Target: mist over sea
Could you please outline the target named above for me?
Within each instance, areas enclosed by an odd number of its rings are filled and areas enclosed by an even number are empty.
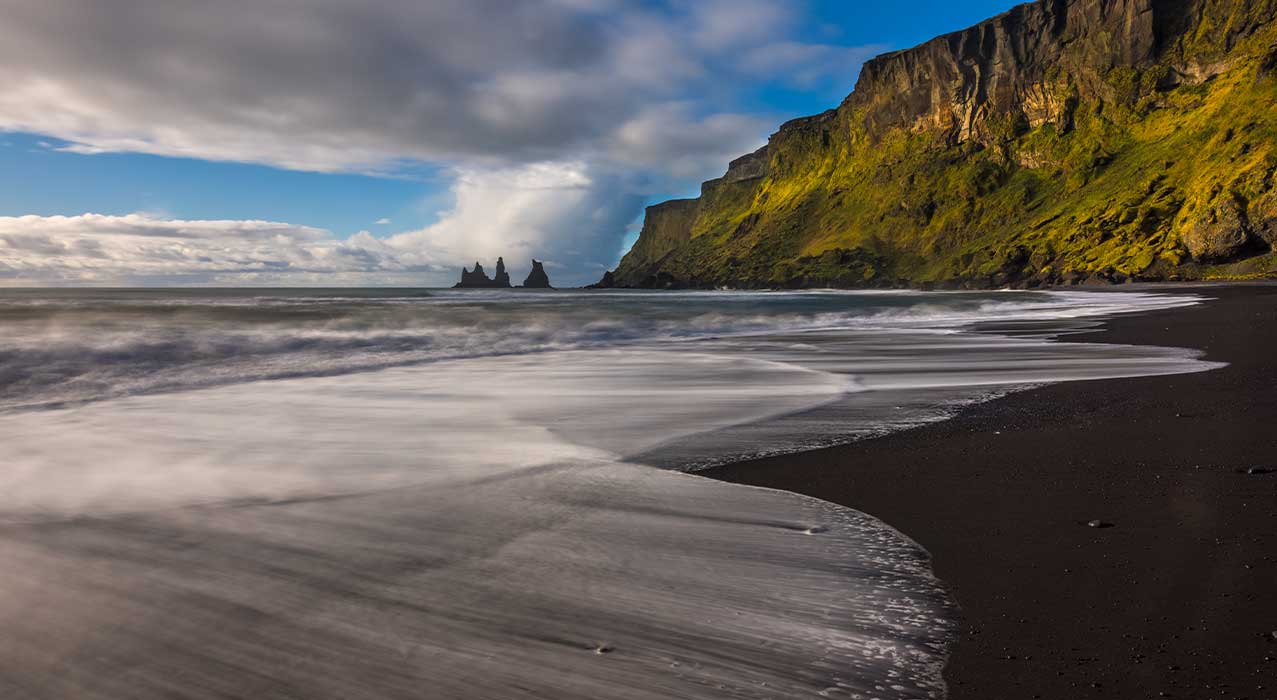
[[[953,606],[917,544],[867,515],[801,496],[710,481],[693,471],[723,461],[843,442],[941,419],[964,404],[1037,383],[1201,371],[1214,367],[1187,350],[1078,343],[1104,316],[1194,304],[1192,295],[1131,292],[714,292],[363,290],[0,290],[0,296],[0,627],[0,696],[19,698],[656,698],[941,697],[940,669],[954,627]]]

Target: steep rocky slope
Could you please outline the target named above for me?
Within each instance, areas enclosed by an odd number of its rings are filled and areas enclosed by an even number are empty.
[[[1277,273],[1277,56],[1277,0],[1041,0],[914,48],[877,57],[866,64],[854,92],[835,110],[785,123],[761,150],[732,162],[724,177],[704,183],[700,197],[649,207],[640,238],[605,284],[641,287],[713,287],[882,286],[935,283],[948,286],[1030,286],[1079,282],[1261,276]]]

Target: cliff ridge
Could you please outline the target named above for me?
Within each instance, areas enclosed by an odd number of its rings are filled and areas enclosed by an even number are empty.
[[[1040,0],[907,50],[884,54],[865,63],[854,90],[836,109],[784,123],[761,149],[732,161],[723,177],[703,183],[699,197],[649,206],[639,239],[606,281],[627,287],[1034,286],[1134,279],[1164,280],[1262,276],[1277,271],[1272,247],[1277,241],[1277,45],[1276,0]]]

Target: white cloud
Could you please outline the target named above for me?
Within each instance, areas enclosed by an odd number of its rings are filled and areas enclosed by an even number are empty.
[[[773,77],[814,70],[832,62],[852,69],[855,61],[827,46],[805,44],[792,38],[793,12],[788,5],[758,0],[705,0],[658,11],[638,4],[584,0],[455,0],[298,3],[293,0],[137,0],[105,6],[98,0],[0,0],[5,18],[0,35],[0,129],[35,132],[65,139],[69,150],[86,153],[124,151],[260,163],[314,171],[384,171],[406,161],[497,164],[587,158],[607,151],[631,113],[693,103],[699,120],[743,118],[697,97],[717,94],[743,59],[750,75]]]
[[[756,147],[779,118],[733,110],[735,91],[764,80],[807,86],[845,81],[859,66],[864,50],[803,43],[795,37],[794,5],[760,0],[706,0],[654,6],[618,0],[401,0],[298,2],[294,0],[130,0],[126,2],[0,0],[0,130],[34,132],[66,141],[57,147],[80,153],[129,152],[255,163],[308,171],[390,173],[424,162],[456,173],[455,205],[438,224],[409,238],[446,261],[498,254],[543,256],[583,275],[615,262],[617,243],[647,193],[676,191],[721,173],[727,161]],[[270,267],[283,260],[310,274],[360,272],[333,267],[344,254],[336,242],[296,244],[231,245],[246,230],[230,225],[221,238],[241,258],[223,260],[217,250],[204,252],[227,269],[216,274],[284,274]],[[103,258],[66,253],[64,269],[109,274]],[[125,239],[112,238],[112,254],[119,274],[127,272]],[[148,248],[139,252],[139,266],[167,251]],[[377,246],[349,244],[365,255]],[[420,256],[393,247],[397,255]]]
[[[548,259],[569,274],[554,281],[563,286],[595,281],[601,269],[614,263],[627,224],[639,214],[644,197],[629,177],[623,174],[604,172],[583,162],[559,163],[540,163],[501,169],[476,169],[460,171],[453,187],[454,205],[435,225],[387,238],[385,244],[407,255],[421,256],[433,262],[446,261],[459,267],[479,259],[489,266],[501,255],[513,269],[526,269],[531,258]]]
[[[388,218],[383,217],[374,222],[377,225],[388,225],[392,224],[392,220]]]
[[[710,50],[724,50],[765,43],[780,33],[789,29],[795,19],[785,3],[771,2],[764,0],[699,0],[691,5],[692,37],[698,45]]]
[[[562,271],[554,281],[562,287],[593,282],[603,268],[613,263],[628,224],[638,213],[644,198],[624,175],[600,172],[581,161],[458,171],[452,189],[454,204],[434,225],[381,238],[364,231],[342,240],[327,230],[278,222],[231,220],[176,220],[154,214],[0,217],[0,284],[270,284],[274,285],[375,284],[442,286],[455,283],[459,268],[480,258],[489,267],[502,255],[517,278],[535,256]]]
[[[85,153],[120,151],[260,163],[313,171],[380,171],[405,161],[514,163],[588,156],[635,109],[686,90],[706,74],[679,15],[657,14],[632,6],[606,14],[589,5],[533,0],[512,4],[501,0],[463,0],[297,3],[293,0],[133,0],[104,7],[99,0],[40,2],[0,0],[6,21],[0,25],[0,129],[37,132],[69,141],[68,150]]]
[[[692,179],[708,175],[705,162],[715,163],[714,175],[719,174],[730,160],[758,148],[763,142],[761,136],[771,124],[766,118],[731,114],[720,114],[698,118],[691,103],[663,103],[640,111],[617,128],[610,152],[617,161],[645,168],[660,168],[673,177]]]
[[[268,280],[285,284],[321,275],[365,276],[370,282],[441,272],[446,268],[429,263],[429,255],[408,256],[363,232],[342,241],[323,229],[266,221],[201,220],[193,221],[162,219],[145,213],[120,216],[85,214],[77,216],[38,216],[0,217],[0,281],[10,284],[135,283],[180,283],[245,282]]]

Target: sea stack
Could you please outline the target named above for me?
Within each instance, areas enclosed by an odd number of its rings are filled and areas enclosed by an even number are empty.
[[[473,271],[463,267],[461,274],[461,281],[454,286],[454,288],[511,288],[509,275],[505,268],[503,258],[498,258],[495,279],[488,277],[480,263],[476,261]]]
[[[461,281],[454,286],[454,288],[490,287],[492,284],[492,279],[488,278],[480,263],[476,261],[473,271],[463,267],[461,274]]]
[[[523,283],[522,287],[529,288],[534,288],[547,289],[552,288],[547,274],[544,269],[542,262],[532,259],[532,269]]]
[[[505,268],[503,258],[499,257],[496,264],[495,277],[493,286],[501,288],[507,288],[511,287],[509,275]]]

